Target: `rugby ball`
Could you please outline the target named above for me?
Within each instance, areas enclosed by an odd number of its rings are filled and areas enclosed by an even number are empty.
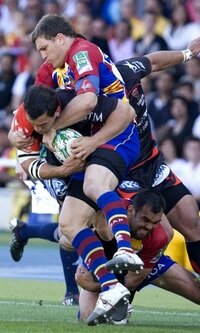
[[[72,142],[76,139],[82,136],[79,132],[73,129],[67,128],[63,129],[61,129],[56,131],[56,136],[55,136],[52,144],[55,149],[54,154],[58,161],[62,163],[71,155],[71,149],[70,147]]]

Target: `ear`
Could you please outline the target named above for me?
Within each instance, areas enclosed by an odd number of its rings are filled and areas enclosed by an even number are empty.
[[[133,216],[135,211],[133,206],[131,203],[127,208],[127,215],[131,216],[129,217]]]
[[[59,117],[61,112],[61,108],[62,107],[58,106],[56,112],[55,113],[55,117]]]
[[[62,33],[58,33],[56,36],[56,40],[59,44],[63,44],[64,40],[64,35]]]

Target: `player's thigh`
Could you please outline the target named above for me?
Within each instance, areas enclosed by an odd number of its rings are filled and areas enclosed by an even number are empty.
[[[79,199],[73,197],[67,196],[64,201],[59,218],[59,223],[61,230],[62,233],[71,241],[79,231],[91,225],[92,222],[96,212],[93,208],[83,201]]]
[[[92,164],[87,167],[87,168],[85,172],[84,183],[83,187],[84,193],[95,201],[101,194],[107,191],[113,190],[117,187],[118,183],[118,180],[114,173],[106,167],[101,165],[96,164]]]
[[[154,280],[153,284],[158,286],[164,289],[174,293],[182,296],[198,304],[200,304],[200,283],[197,277],[192,273],[176,263],[170,267],[165,273],[158,278]]]
[[[172,227],[179,231],[185,238],[191,241],[199,240],[200,238],[200,227],[199,210],[196,202],[192,195],[184,195],[169,212],[167,215],[167,217]]]

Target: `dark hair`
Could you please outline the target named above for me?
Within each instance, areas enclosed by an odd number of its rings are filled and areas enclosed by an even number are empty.
[[[189,112],[189,103],[188,101],[184,96],[180,95],[176,95],[172,97],[170,101],[169,106],[171,108],[175,100],[179,100],[183,102],[182,103],[186,106],[187,112]]]
[[[77,37],[77,34],[73,27],[72,23],[63,16],[54,14],[46,14],[40,19],[31,34],[31,39],[33,43],[35,43],[38,37],[43,37],[46,39],[50,40],[53,38],[55,38],[58,33],[61,33],[66,36],[73,37]]]
[[[197,137],[193,135],[189,135],[191,136],[187,136],[184,140],[183,143],[184,149],[187,143],[193,141],[191,142],[195,142],[200,143],[200,138]]]
[[[194,89],[194,85],[192,81],[187,80],[183,80],[179,82],[177,86],[177,88],[185,87],[189,87],[192,92]]]
[[[24,102],[24,104],[25,110],[29,117],[34,120],[43,115],[43,114],[47,114],[49,117],[53,117],[59,105],[59,104],[55,89],[50,88],[43,85],[34,85],[30,87],[29,87],[25,95]]]
[[[141,208],[147,205],[151,208],[151,210],[154,214],[159,213],[162,209],[164,212],[166,205],[165,200],[163,196],[157,191],[152,189],[142,189],[136,194],[132,200],[132,203],[136,212],[136,213],[141,210]]]

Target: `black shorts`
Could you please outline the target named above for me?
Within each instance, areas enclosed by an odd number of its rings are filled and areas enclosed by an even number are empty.
[[[116,151],[104,148],[98,148],[91,154],[88,160],[88,165],[95,164],[101,165],[107,168],[113,172],[119,181],[121,181],[125,176],[127,172],[127,168],[126,164],[124,160]]]
[[[143,189],[147,189],[151,188],[156,190],[162,194],[165,199],[166,203],[165,214],[167,214],[177,203],[180,199],[186,195],[191,194],[190,192],[181,181],[171,170],[166,164],[163,160],[162,154],[157,157],[153,158],[137,169],[131,171],[126,179],[119,186],[117,190],[121,197],[125,199],[130,199],[134,197],[139,191]]]
[[[68,186],[66,196],[70,196],[78,199],[86,203],[96,211],[100,210],[99,209],[97,205],[97,204],[84,194],[83,189],[83,181],[81,180],[73,179],[73,176]]]

